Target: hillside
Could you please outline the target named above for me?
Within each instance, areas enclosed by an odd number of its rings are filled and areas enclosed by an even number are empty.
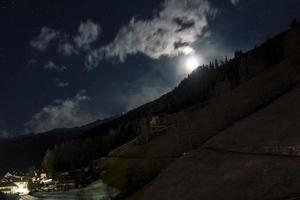
[[[156,178],[143,195],[141,199],[247,199],[299,199],[299,178],[298,174],[299,166],[299,120],[300,113],[299,102],[300,98],[299,73],[300,66],[299,57],[300,32],[299,27],[288,31],[284,36],[284,47],[288,57],[275,67],[267,71],[261,78],[261,82],[252,82],[252,87],[256,88],[256,95],[262,101],[269,102],[268,97],[277,92],[283,94],[259,108],[252,114],[238,121],[224,130],[214,133],[200,144],[198,149],[190,152],[179,159],[160,175]],[[243,102],[236,102],[235,106],[231,105],[231,99],[226,99],[229,117],[233,117],[236,110],[243,110]],[[198,135],[203,135],[207,126],[203,125],[202,129],[198,129]],[[252,103],[249,98],[239,98],[249,105]],[[243,90],[249,93],[253,92],[244,86]],[[220,121],[216,118],[215,125],[217,126]],[[278,87],[272,87],[279,83]],[[270,90],[264,91],[265,87]]]
[[[102,177],[105,182],[119,189],[123,192],[124,197],[136,191],[139,195],[145,191],[144,199],[154,199],[153,192],[158,199],[177,199],[188,199],[180,196],[192,189],[196,190],[199,179],[195,179],[190,189],[178,180],[187,180],[194,175],[189,173],[189,169],[194,163],[185,162],[186,155],[195,155],[191,152],[207,151],[204,147],[224,130],[250,115],[266,108],[273,102],[279,101],[282,96],[293,91],[294,95],[300,94],[294,91],[300,80],[299,60],[300,28],[298,24],[294,24],[289,30],[267,41],[260,46],[246,53],[237,53],[235,58],[229,62],[229,66],[235,66],[233,76],[226,75],[223,80],[216,81],[208,92],[205,100],[176,112],[164,114],[155,119],[152,125],[153,118],[148,121],[148,126],[144,127],[141,136],[111,152],[108,157],[102,158],[101,163],[105,172]],[[187,79],[181,87],[185,87],[187,83],[191,83],[198,74],[196,71]],[[293,106],[288,112],[296,112],[297,108],[294,104],[288,103],[284,106]],[[169,172],[178,162],[185,167]],[[274,124],[274,130],[282,130],[278,119]],[[279,114],[282,120],[288,120],[287,111]],[[231,147],[235,149],[246,149],[249,147],[241,145]],[[226,68],[226,64],[216,69],[216,74]],[[260,142],[272,142],[272,138],[266,136],[266,139]],[[168,169],[164,170],[173,160],[177,161]],[[227,142],[236,139],[237,135],[228,138]],[[168,183],[170,176],[176,177],[173,182]],[[171,185],[177,185],[183,189],[181,191],[176,187],[172,189]],[[282,139],[290,132],[282,132]],[[255,145],[255,136],[249,135]],[[252,142],[246,136],[244,142]],[[130,199],[138,198],[135,193]],[[200,154],[206,159],[205,152]],[[192,88],[184,91],[193,92]],[[153,179],[162,172],[158,179]],[[201,82],[195,78],[193,82]],[[294,116],[294,120],[298,120],[296,114]],[[250,150],[257,149],[254,145]],[[160,194],[166,191],[166,196]],[[208,181],[206,184],[213,188]],[[231,146],[225,145],[225,149]],[[226,151],[233,151],[231,148]],[[250,125],[255,127],[255,123]],[[219,162],[223,162],[221,157]],[[203,177],[207,174],[203,172]]]
[[[277,99],[269,105],[232,125],[212,138],[198,149],[177,160],[174,164],[157,177],[141,199],[145,200],[150,199],[185,199],[189,200],[196,199],[275,199],[299,199],[299,178],[300,153],[299,155],[300,138],[299,134],[300,128],[300,85],[297,85],[287,93]]]

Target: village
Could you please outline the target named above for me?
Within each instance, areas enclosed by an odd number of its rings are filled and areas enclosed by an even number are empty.
[[[0,194],[8,196],[20,197],[33,194],[40,192],[56,192],[67,191],[72,189],[81,188],[85,187],[90,184],[94,181],[98,179],[98,174],[94,172],[95,170],[93,166],[84,168],[77,169],[65,172],[56,173],[54,177],[47,174],[44,170],[32,170],[26,173],[13,171],[11,172],[7,172],[0,180]]]

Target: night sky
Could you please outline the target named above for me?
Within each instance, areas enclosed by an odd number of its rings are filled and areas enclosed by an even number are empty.
[[[132,0],[128,1],[118,0],[0,0],[0,22],[1,26],[0,37],[0,137],[9,137],[22,134],[42,132],[56,128],[79,126],[95,120],[118,115],[154,99],[171,90],[198,65],[204,64],[216,58],[221,60],[226,56],[231,57],[236,50],[246,51],[270,37],[287,29],[293,18],[300,18],[300,0]]]

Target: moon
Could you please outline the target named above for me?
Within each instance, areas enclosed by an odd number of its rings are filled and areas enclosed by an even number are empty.
[[[193,71],[200,65],[200,61],[199,58],[198,58],[195,56],[190,56],[186,59],[185,63],[185,67],[186,69],[189,73]]]

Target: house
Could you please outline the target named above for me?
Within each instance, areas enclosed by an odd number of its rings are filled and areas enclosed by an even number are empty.
[[[25,195],[29,193],[28,184],[28,183],[24,176],[10,173],[9,172],[4,175],[0,182],[0,191],[2,191],[4,193],[10,194],[14,194]]]
[[[47,179],[47,174],[45,172],[41,172],[43,173],[40,173],[40,179],[45,180]]]
[[[0,192],[4,193],[5,194],[15,194],[17,189],[18,189],[18,187],[15,183],[11,182],[1,182],[0,185]]]
[[[3,177],[0,182],[12,182],[22,180],[26,179],[24,178],[26,177],[20,174],[16,174],[16,173],[14,174],[7,172]]]
[[[40,181],[40,184],[51,184],[53,181],[53,179],[44,179]]]
[[[48,176],[47,175],[44,171],[38,172],[40,171],[34,171],[34,175],[35,176],[31,177],[31,181],[34,183],[43,183],[43,181],[45,181],[49,180]]]
[[[67,180],[63,180],[57,181],[59,180],[53,181],[54,180],[47,182],[43,183],[42,182],[41,191],[65,191],[76,188],[76,184],[75,180],[71,179]]]
[[[41,191],[54,191],[55,189],[55,181],[52,180],[54,179],[44,179],[46,180],[42,180],[40,181],[41,187],[40,186]]]

